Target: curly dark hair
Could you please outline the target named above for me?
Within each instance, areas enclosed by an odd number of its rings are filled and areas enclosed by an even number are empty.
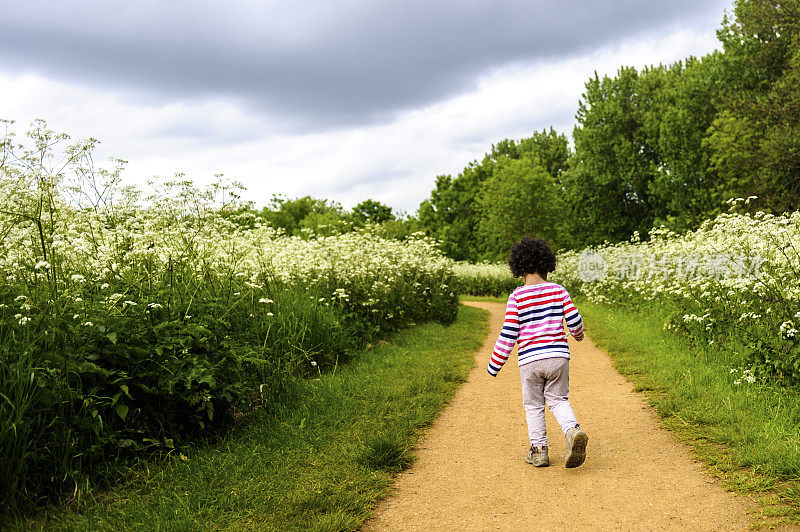
[[[556,257],[549,245],[544,239],[531,237],[523,237],[521,241],[513,245],[510,251],[508,262],[512,275],[516,278],[524,277],[525,274],[529,274],[537,273],[546,279],[548,273],[554,271],[556,266]]]

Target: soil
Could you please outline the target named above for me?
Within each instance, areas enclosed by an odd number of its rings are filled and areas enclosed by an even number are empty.
[[[660,426],[660,417],[614,368],[607,354],[595,347],[588,337],[579,343],[570,338],[571,361],[570,398],[578,421],[589,436],[586,462],[578,468],[564,469],[564,436],[548,410],[547,415],[551,467],[537,468],[523,461],[529,446],[518,370],[514,355],[494,379],[485,370],[495,340],[502,326],[504,304],[467,302],[471,306],[491,311],[490,332],[465,383],[422,438],[416,451],[417,461],[397,477],[392,495],[381,502],[363,530],[461,530],[746,530],[751,525],[751,500],[724,490],[692,457],[689,450]]]

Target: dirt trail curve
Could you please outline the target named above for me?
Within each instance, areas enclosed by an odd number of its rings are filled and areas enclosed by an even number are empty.
[[[588,339],[579,344],[570,339],[571,359],[571,400],[579,422],[590,437],[585,464],[575,469],[564,469],[564,439],[552,415],[547,411],[551,466],[537,469],[523,461],[528,445],[516,356],[512,357],[496,379],[490,378],[485,369],[495,338],[502,325],[504,305],[493,303],[466,303],[491,311],[491,332],[468,379],[419,443],[416,463],[396,479],[395,494],[382,502],[363,531],[412,530],[746,530],[751,521],[747,513],[748,500],[725,491],[693,460],[688,450],[659,425],[659,417],[632,388],[631,384],[613,369],[610,359]]]

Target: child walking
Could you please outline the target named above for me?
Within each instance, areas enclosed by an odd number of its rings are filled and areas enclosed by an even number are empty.
[[[496,376],[507,360],[516,343],[518,347],[518,362],[522,384],[523,403],[526,414],[530,444],[530,449],[525,461],[538,467],[549,466],[548,445],[545,421],[545,403],[550,408],[565,435],[566,441],[565,467],[572,468],[584,463],[588,436],[579,426],[569,400],[569,349],[563,325],[564,319],[572,336],[578,341],[583,341],[583,321],[566,290],[560,285],[547,281],[547,274],[555,270],[556,257],[545,240],[538,238],[526,237],[512,247],[508,263],[513,276],[523,278],[525,284],[515,289],[509,296],[504,323],[487,368],[490,375]]]

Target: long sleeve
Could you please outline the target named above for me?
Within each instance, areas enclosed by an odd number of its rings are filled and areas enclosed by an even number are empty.
[[[582,318],[565,288],[562,293],[562,299],[564,315],[567,326],[573,336],[579,339],[583,335],[584,329]]]
[[[496,376],[509,357],[512,350],[518,338],[519,332],[519,322],[517,304],[513,292],[509,297],[503,326],[495,345],[487,370],[490,375]]]

